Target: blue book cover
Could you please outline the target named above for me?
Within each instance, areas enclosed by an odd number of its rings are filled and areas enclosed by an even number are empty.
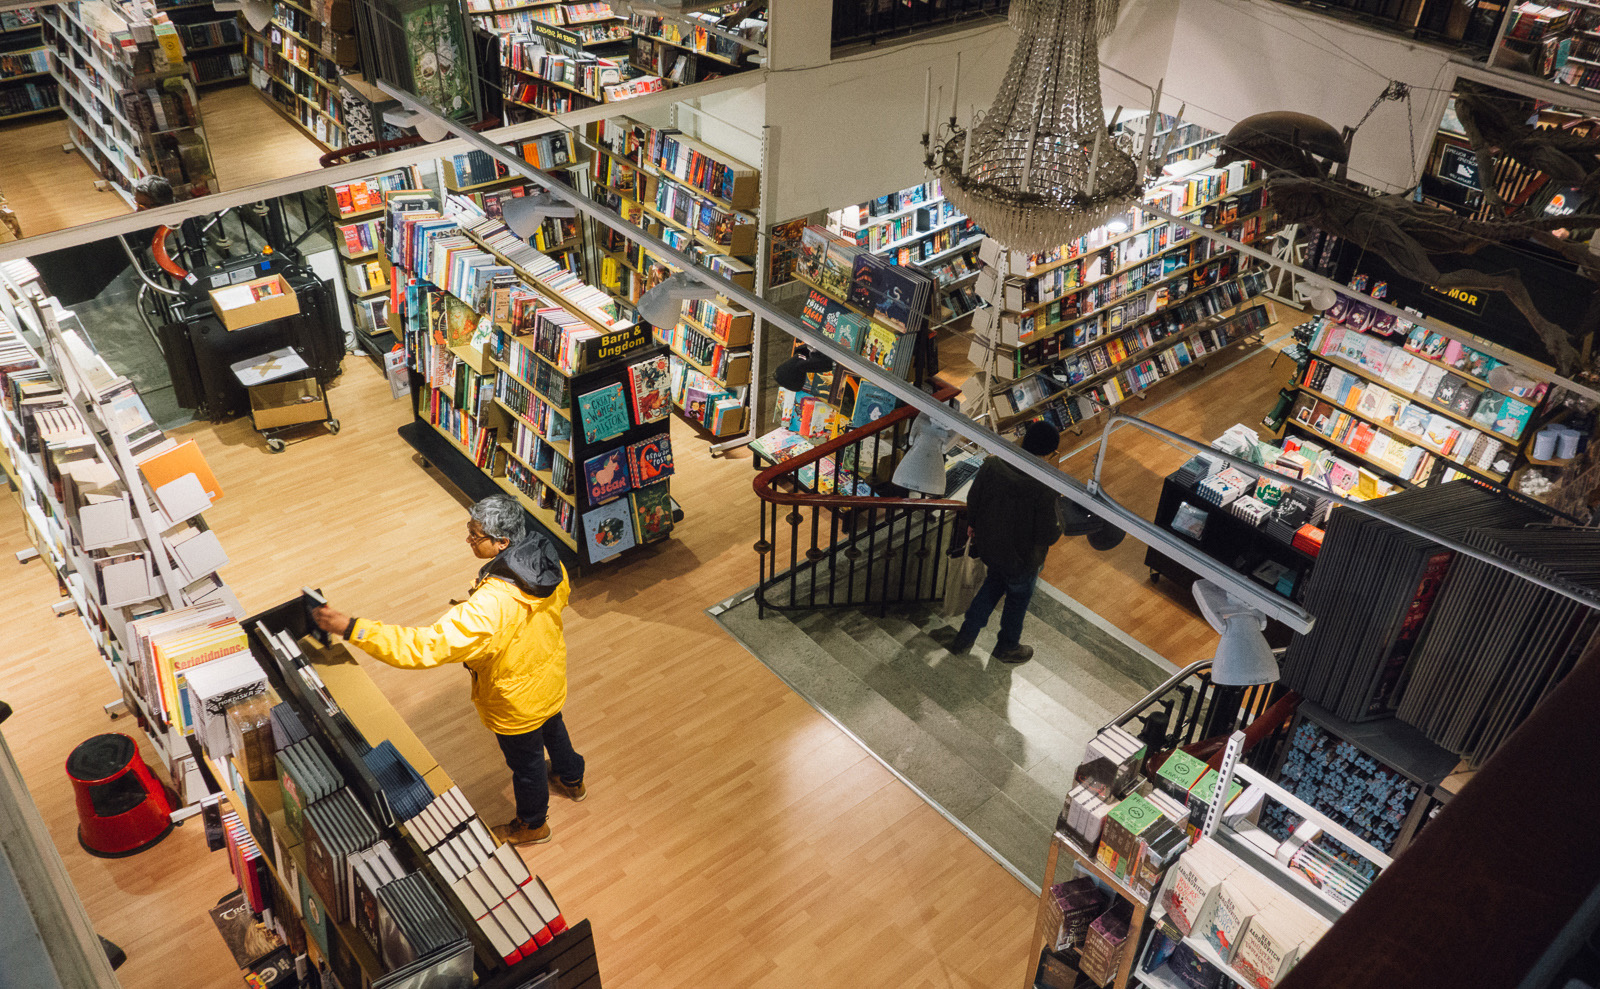
[[[897,400],[888,392],[873,382],[863,379],[855,403],[851,420],[851,428],[859,428],[888,414],[898,405]]]
[[[627,492],[631,487],[631,477],[626,448],[619,447],[585,461],[584,471],[590,502],[597,505],[607,502]]]
[[[587,545],[589,563],[600,562],[615,556],[636,545],[636,540],[629,499],[618,498],[583,515],[583,532]]]
[[[604,441],[623,435],[631,425],[622,384],[618,382],[579,396],[579,412],[586,440],[591,443]]]

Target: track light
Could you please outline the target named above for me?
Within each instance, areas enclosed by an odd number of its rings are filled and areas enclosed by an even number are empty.
[[[574,219],[577,214],[576,208],[556,198],[547,191],[541,191],[535,195],[514,197],[502,202],[502,220],[515,236],[524,241],[534,237],[546,219]]]
[[[1211,671],[1211,681],[1220,686],[1248,686],[1272,683],[1279,679],[1277,660],[1263,634],[1267,621],[1264,613],[1230,596],[1222,586],[1202,578],[1194,583],[1192,591],[1202,613],[1220,636]]]
[[[644,293],[636,306],[639,316],[654,327],[669,327],[676,324],[682,312],[682,302],[691,299],[705,300],[714,298],[717,293],[712,287],[704,284],[688,273],[679,271],[669,276],[653,288]]]
[[[799,392],[805,390],[810,374],[827,374],[835,368],[834,362],[825,355],[813,351],[811,347],[803,344],[798,347],[793,355],[778,365],[774,372],[774,379],[779,386],[791,391]]]

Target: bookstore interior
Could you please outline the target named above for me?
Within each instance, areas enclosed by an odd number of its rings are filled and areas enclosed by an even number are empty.
[[[1410,188],[1365,187],[1361,116],[1330,123],[1261,94],[1228,126],[1151,80],[1148,106],[1110,106],[1092,65],[1109,23],[1090,0],[984,4],[975,34],[1017,36],[1012,60],[963,58],[960,24],[928,43],[832,57],[885,75],[885,106],[832,105],[835,119],[903,114],[869,162],[817,158],[816,140],[771,125],[839,84],[773,63],[767,30],[807,32],[765,4],[73,0],[0,10],[0,428],[14,653],[0,664],[0,898],[19,935],[0,939],[0,968],[16,985],[430,989],[819,984],[1149,988],[1600,987],[1600,863],[1581,819],[1600,810],[1592,714],[1600,684],[1599,359],[1600,103],[1589,98],[1599,7],[1574,0],[1502,8],[1488,73],[1430,89],[1393,83],[1366,114],[1413,120]],[[589,769],[581,785],[555,776],[546,843],[514,845],[501,827],[523,803],[460,675],[389,668],[314,619],[322,605],[433,630],[449,664],[483,647],[450,622],[485,536],[466,507],[505,498],[567,577],[565,719]],[[950,638],[982,586],[1026,602],[977,547],[1028,525],[966,513],[976,484],[1049,489],[1059,530],[1022,625],[1034,658],[1012,665],[990,632],[959,652]],[[1042,422],[1062,439],[1044,458],[1016,445]]]

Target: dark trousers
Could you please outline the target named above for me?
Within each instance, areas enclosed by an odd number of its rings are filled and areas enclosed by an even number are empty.
[[[1032,597],[1039,572],[1035,570],[1015,576],[1006,576],[991,568],[977,591],[966,613],[959,634],[962,638],[972,640],[987,623],[996,605],[1003,596],[1005,600],[998,636],[997,649],[1004,650],[1019,644],[1026,612]]]
[[[547,749],[550,756],[550,767],[564,783],[582,782],[585,765],[583,757],[574,750],[559,711],[533,731],[515,735],[495,734],[512,776],[517,818],[533,828],[545,823],[549,804],[549,785],[546,773],[544,754]]]

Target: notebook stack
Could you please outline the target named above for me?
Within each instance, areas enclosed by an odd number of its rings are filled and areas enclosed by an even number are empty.
[[[1085,876],[1053,885],[1045,902],[1046,945],[1054,950],[1060,951],[1080,949],[1089,924],[1104,911],[1109,901],[1109,894],[1100,888],[1093,878]]]
[[[1114,801],[1130,792],[1140,779],[1140,771],[1146,752],[1146,745],[1121,726],[1113,726],[1099,732],[1087,745],[1083,759],[1076,771],[1075,783],[1086,787],[1103,798]]]
[[[472,868],[468,861],[479,861],[472,848],[487,846],[487,852],[493,852],[494,842],[458,787],[453,787],[434,798],[416,814],[401,820],[408,832],[445,876],[457,873],[452,880]],[[441,851],[448,852],[448,856],[434,854]],[[446,868],[446,862],[456,868]]]
[[[1264,502],[1251,495],[1244,495],[1234,500],[1229,507],[1232,514],[1254,526],[1261,526],[1271,512],[1271,508]]]
[[[1202,481],[1196,486],[1195,493],[1201,499],[1219,507],[1225,507],[1254,487],[1255,479],[1236,468],[1229,467]]]
[[[1106,817],[1114,805],[1084,785],[1077,785],[1072,788],[1057,823],[1058,828],[1071,837],[1082,850],[1092,854],[1097,847]]]
[[[304,812],[304,840],[308,874],[314,887],[335,921],[347,921],[349,856],[372,846],[379,839],[379,829],[347,786],[323,799],[308,805]]]
[[[303,814],[307,807],[330,796],[345,785],[342,775],[337,771],[319,740],[313,737],[307,737],[277,752],[279,780],[283,795],[285,826],[298,842],[303,840]]]
[[[1185,488],[1192,488],[1200,482],[1218,472],[1221,468],[1221,462],[1202,455],[1197,454],[1188,461],[1177,471],[1170,475],[1169,479]]]
[[[389,740],[384,740],[363,755],[363,760],[380,787],[383,797],[388,801],[393,819],[404,820],[416,816],[432,801],[434,795],[423,779]]]
[[[373,989],[404,985],[470,986],[472,979],[473,949],[437,891],[423,875],[415,873],[387,883],[377,891],[380,938],[380,958],[388,974],[373,983]]]
[[[566,928],[566,922],[543,882],[531,874],[513,846],[503,844],[486,860],[450,887],[478,926],[507,964],[512,964],[538,950]]]
[[[281,751],[309,737],[309,731],[300,718],[287,703],[279,703],[272,708],[270,713],[271,727],[275,748]]]
[[[368,848],[347,857],[347,887],[349,898],[346,907],[353,926],[366,941],[376,955],[381,952],[379,912],[377,893],[384,886],[408,874],[400,864],[387,840],[380,840]]]

